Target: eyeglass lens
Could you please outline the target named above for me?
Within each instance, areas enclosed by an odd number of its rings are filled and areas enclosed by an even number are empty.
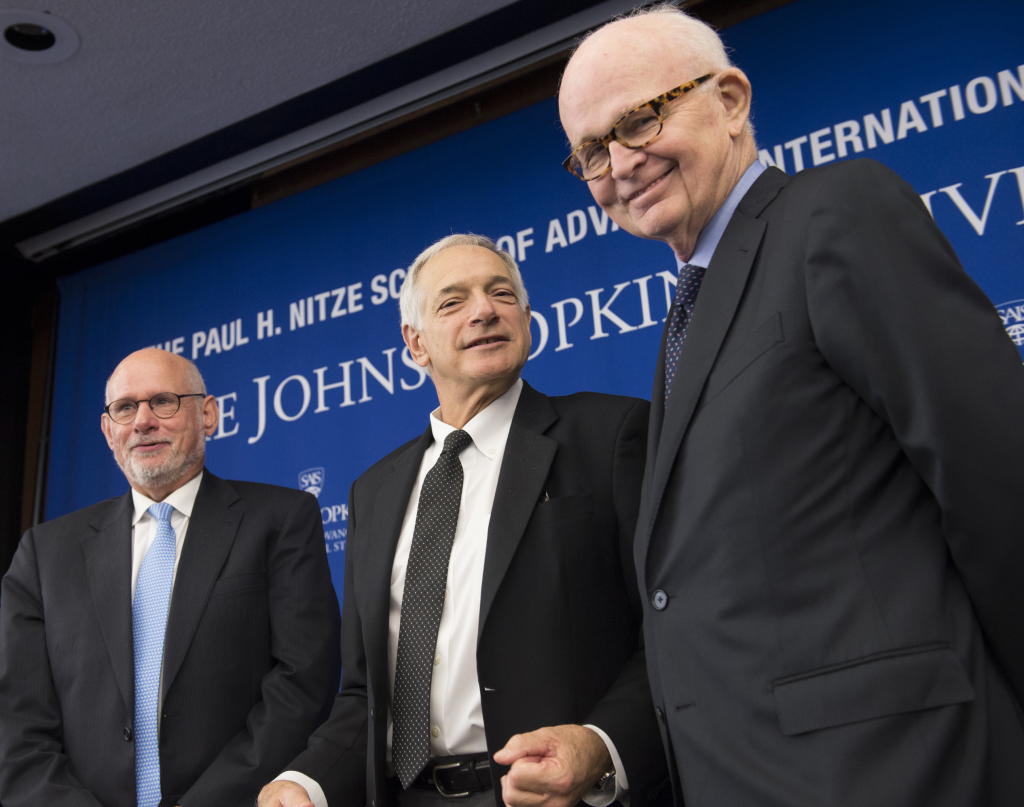
[[[630,148],[639,148],[648,144],[660,133],[662,125],[660,118],[651,106],[645,105],[629,114],[617,123],[613,132],[617,141]],[[606,145],[596,141],[581,148],[575,156],[579,174],[586,180],[600,175],[608,167],[610,155]]]
[[[180,404],[180,397],[174,393],[167,392],[158,394],[152,397],[148,402],[153,414],[160,418],[170,418],[178,411]],[[136,417],[140,403],[130,399],[120,399],[111,403],[108,407],[108,414],[115,422],[123,424],[132,422]]]

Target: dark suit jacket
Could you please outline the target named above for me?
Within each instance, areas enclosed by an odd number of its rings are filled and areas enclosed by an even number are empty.
[[[160,744],[162,804],[250,806],[261,785],[274,776],[304,746],[310,732],[325,718],[339,681],[339,613],[326,559],[319,508],[310,494],[269,485],[221,480],[206,470],[198,492],[175,579],[165,636]],[[20,543],[0,595],[0,799],[6,807],[81,806],[127,807],[136,805],[133,738],[134,686],[131,616],[131,492],[30,529]]]
[[[968,277],[913,189],[877,162],[853,161],[788,176],[770,167],[746,194],[723,236],[703,281],[666,410],[664,406],[664,345],[656,377],[647,468],[636,542],[650,677],[676,779],[689,807],[803,805],[1024,805],[1024,596],[1024,489],[1019,464],[1024,452],[1024,369],[989,300]],[[653,606],[659,589],[669,596],[662,611]]]
[[[637,399],[587,393],[550,398],[524,384],[507,441],[488,529],[478,634],[477,659],[487,746],[492,755],[514,734],[565,723],[591,723],[608,732],[622,758],[630,786],[632,807],[643,807],[666,774],[639,638],[640,607],[631,556],[644,457],[649,404]],[[343,683],[329,720],[310,739],[310,748],[289,766],[320,783],[330,805],[388,805],[390,797],[385,782],[387,718],[390,695],[387,659],[390,578],[400,530],[424,452],[434,438],[429,430],[376,463],[353,484],[350,499],[342,632]],[[508,769],[491,762],[493,782]],[[500,787],[495,790],[495,802],[501,806]]]

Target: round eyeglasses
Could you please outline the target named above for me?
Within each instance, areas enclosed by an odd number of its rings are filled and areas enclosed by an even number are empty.
[[[563,162],[563,167],[583,181],[589,182],[602,176],[610,169],[611,161],[608,145],[613,140],[630,149],[638,149],[647,146],[659,136],[663,127],[663,109],[670,102],[681,97],[714,76],[711,72],[667,92],[626,113],[616,122],[611,131],[604,137],[582,143]]]
[[[170,392],[161,392],[147,400],[117,399],[103,408],[106,413],[115,423],[126,425],[135,421],[140,403],[147,403],[155,416],[162,419],[172,418],[179,411],[181,399],[189,397],[205,397],[205,393],[178,394]]]

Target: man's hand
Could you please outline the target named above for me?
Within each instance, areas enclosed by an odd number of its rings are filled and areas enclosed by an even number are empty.
[[[611,766],[611,759],[604,741],[593,730],[577,725],[562,725],[513,736],[502,750],[493,755],[496,763],[510,766],[511,770],[501,779],[503,801],[510,807],[571,807],[579,802],[582,797]]]
[[[258,807],[314,807],[306,790],[294,782],[282,780],[272,782],[265,786],[259,794],[257,802]]]

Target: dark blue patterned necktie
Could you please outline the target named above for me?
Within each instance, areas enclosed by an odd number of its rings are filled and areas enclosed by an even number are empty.
[[[407,566],[401,613],[394,688],[393,713],[392,760],[402,787],[408,789],[430,759],[430,692],[439,625],[443,608],[450,555],[458,521],[464,477],[459,454],[473,442],[471,436],[463,430],[455,430],[446,437],[441,455],[425,477],[419,496],[413,538]]]
[[[694,308],[696,300],[706,268],[687,264],[682,267],[678,276],[672,310],[670,314],[666,339],[665,364],[665,403],[667,408],[668,398],[675,375],[681,349]]]

